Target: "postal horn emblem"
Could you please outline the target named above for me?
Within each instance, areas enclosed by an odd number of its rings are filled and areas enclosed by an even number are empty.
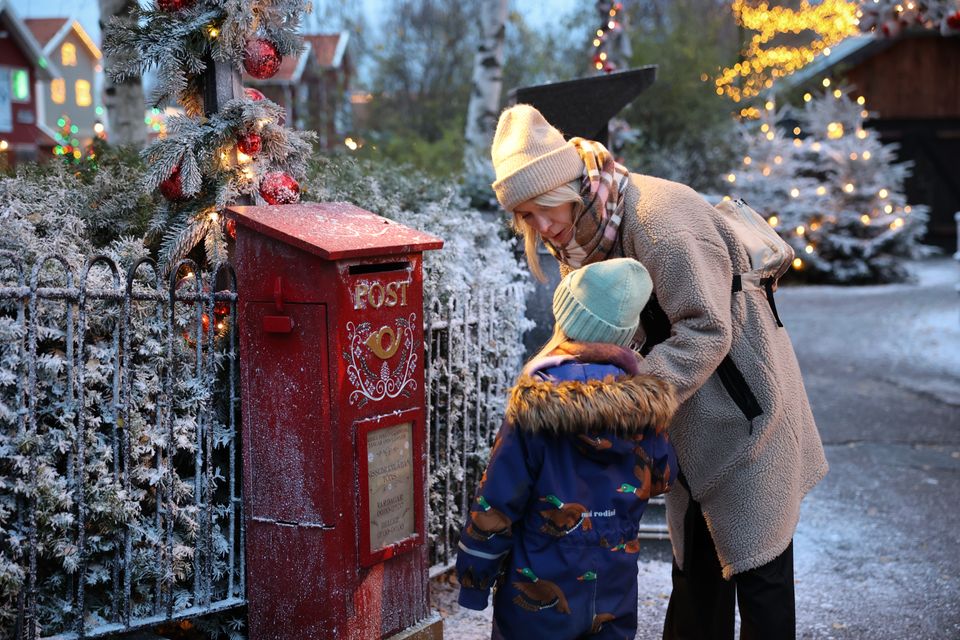
[[[384,326],[368,337],[365,343],[378,358],[386,360],[392,357],[397,351],[400,345],[400,341],[396,339],[395,331],[389,326]],[[387,338],[387,347],[384,347],[384,339]]]

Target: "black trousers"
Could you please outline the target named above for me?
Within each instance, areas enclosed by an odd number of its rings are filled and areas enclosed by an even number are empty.
[[[717,554],[699,504],[691,499],[684,521],[684,571],[680,570],[674,558],[672,573],[673,587],[664,624],[663,640],[733,640],[735,629],[735,601],[739,606],[741,625],[740,640],[795,640],[796,634],[792,541],[782,554],[765,565],[736,575],[729,582],[723,578]]]

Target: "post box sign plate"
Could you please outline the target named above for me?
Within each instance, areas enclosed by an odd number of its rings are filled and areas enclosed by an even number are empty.
[[[358,425],[360,446],[359,459],[360,493],[361,565],[369,566],[411,548],[420,542],[423,536],[422,509],[422,495],[415,489],[423,483],[420,444],[414,434],[415,424],[412,419],[419,416],[391,416],[389,421],[372,420]]]

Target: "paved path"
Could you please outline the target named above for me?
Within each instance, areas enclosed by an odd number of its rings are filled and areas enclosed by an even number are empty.
[[[795,541],[799,638],[807,639],[932,640],[960,638],[960,297],[954,289],[960,270],[949,258],[917,264],[918,284],[871,287],[783,287],[777,296],[780,313],[793,339],[831,467],[829,475],[806,499]],[[641,551],[638,639],[658,638],[670,589],[668,548],[653,543]],[[436,606],[447,616],[445,637],[466,640],[488,638],[490,610],[477,614],[456,608],[456,586],[438,582],[434,589]]]

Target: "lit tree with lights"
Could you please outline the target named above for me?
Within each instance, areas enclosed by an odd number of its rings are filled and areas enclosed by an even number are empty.
[[[148,190],[159,190],[166,201],[151,223],[151,233],[160,239],[160,258],[170,267],[202,243],[206,260],[215,265],[226,259],[225,227],[220,211],[230,203],[253,202],[258,195],[269,204],[287,204],[299,201],[298,178],[303,176],[313,134],[294,131],[283,126],[284,111],[258,91],[240,87],[240,69],[259,79],[272,77],[279,69],[283,56],[294,55],[303,47],[298,27],[310,3],[306,0],[155,0],[134,8],[132,21],[113,19],[106,30],[104,48],[114,64],[107,71],[117,83],[155,68],[158,81],[149,101],[151,106],[158,109],[175,102],[182,106],[186,114],[167,118],[165,134],[141,152],[148,166],[144,182]]]
[[[772,86],[776,78],[786,76],[808,64],[819,54],[829,55],[830,48],[849,36],[858,33],[857,2],[849,0],[825,0],[816,3],[805,0],[795,9],[744,0],[733,0],[732,10],[739,26],[750,34],[749,39],[744,45],[740,61],[731,67],[724,68],[714,81],[718,95],[726,95],[736,102],[756,97]],[[794,44],[800,37],[807,41],[802,44]]]
[[[771,118],[747,125],[756,131],[744,160],[750,158],[749,166],[731,173],[736,194],[767,215],[769,222],[796,250],[794,269],[810,281],[852,284],[901,281],[908,275],[902,261],[929,255],[929,249],[920,243],[928,218],[927,206],[908,204],[902,187],[911,170],[909,163],[895,163],[896,144],[883,144],[876,134],[863,127],[868,116],[862,97],[853,100],[846,91],[835,89],[819,96],[805,95],[805,105],[791,145],[776,131]],[[784,160],[780,165],[770,162],[770,154],[780,154]],[[767,132],[760,131],[764,123],[769,127]],[[763,176],[765,167],[772,169]]]

